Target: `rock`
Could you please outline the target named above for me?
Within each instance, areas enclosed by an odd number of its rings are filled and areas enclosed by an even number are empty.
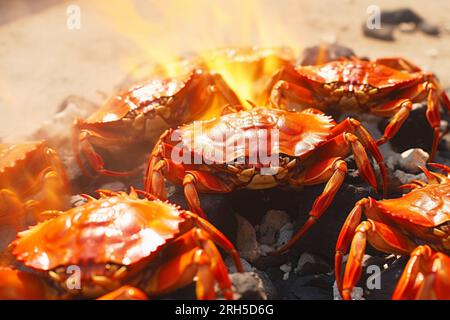
[[[399,162],[399,166],[407,172],[412,173],[416,173],[421,172],[419,166],[425,166],[429,158],[429,154],[426,152],[419,148],[413,148],[403,152],[400,156],[401,158]]]
[[[421,173],[422,174],[410,174],[406,173],[403,171],[399,170],[395,170],[393,174],[393,176],[399,181],[398,186],[409,183],[413,180],[416,180],[427,181],[425,174]],[[395,183],[393,180],[391,183]]]
[[[288,214],[284,211],[278,210],[269,210],[262,219],[258,229],[258,242],[262,244],[272,245],[276,242],[278,233],[282,227],[286,224],[290,222],[290,218]]]
[[[409,22],[406,22],[399,24],[399,29],[401,32],[410,33],[416,31],[417,27],[418,26],[414,23]]]
[[[299,275],[312,274],[316,274],[327,273],[331,271],[330,266],[322,259],[316,255],[305,252],[300,257],[298,260],[297,265],[295,269],[295,273]]]
[[[293,224],[289,222],[289,223],[286,224],[280,229],[278,238],[276,242],[276,247],[279,247],[287,243],[292,237],[294,233],[294,228]]]
[[[420,30],[425,33],[432,36],[438,36],[440,33],[440,31],[438,27],[434,25],[428,23],[424,21],[422,21],[417,25]]]
[[[237,272],[237,270],[232,258],[229,255],[225,260],[225,264],[227,267],[229,273],[233,273]],[[246,260],[242,258],[240,258],[241,263],[245,272],[251,272],[256,270],[257,269],[253,268],[251,264]]]
[[[351,294],[352,300],[365,300],[364,296],[364,292],[363,288],[359,287],[354,287],[352,292]],[[334,282],[333,287],[333,296],[334,300],[342,300],[342,298],[337,287],[336,282]]]
[[[236,213],[237,225],[237,242],[236,246],[239,253],[241,257],[251,262],[256,260],[260,255],[258,248],[258,243],[256,239],[256,233],[254,227],[248,222],[249,221]]]
[[[292,266],[289,264],[284,264],[280,266],[280,270],[286,273],[290,272],[292,270]]]
[[[267,299],[277,299],[278,297],[278,293],[276,288],[266,272],[261,271],[259,270],[255,270],[255,272],[259,277],[262,283],[262,285],[267,296]]]
[[[279,267],[282,272],[284,272],[283,276],[283,280],[287,280],[289,277],[290,273],[292,269],[292,267],[290,263],[286,264],[284,264]]]
[[[380,20],[382,28],[376,29],[370,29],[366,22],[363,26],[364,34],[369,37],[390,41],[394,40],[393,33],[394,29],[398,26],[402,31],[406,30],[410,32],[418,29],[427,34],[435,36],[439,35],[440,31],[438,27],[427,22],[410,8],[403,8],[402,9],[388,10],[382,10]]]
[[[263,244],[259,246],[259,250],[262,255],[267,255],[268,253],[273,251],[274,249],[274,248],[268,245]]]
[[[332,287],[333,283],[333,276],[325,274],[319,275],[312,275],[293,277],[289,278],[289,281],[281,281],[274,283],[279,285],[278,290],[281,299],[315,300],[331,300],[333,297],[333,291]]]
[[[230,279],[233,285],[235,293],[235,298],[238,300],[266,300],[273,297],[275,290],[269,279],[266,275],[263,280],[259,273],[253,272],[245,272],[243,273],[236,273],[230,274]]]
[[[368,28],[367,23],[365,22],[362,27],[364,36],[368,37],[385,41],[393,41],[395,40],[393,34],[395,26],[388,24],[384,24],[379,28]]]

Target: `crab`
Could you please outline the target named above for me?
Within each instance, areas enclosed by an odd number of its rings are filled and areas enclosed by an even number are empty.
[[[422,168],[428,179],[428,184],[422,181],[415,180],[403,187],[413,190],[397,199],[387,199],[378,201],[369,197],[358,201],[346,220],[341,231],[336,245],[335,264],[336,281],[342,297],[350,300],[352,290],[360,278],[362,267],[362,263],[367,241],[376,249],[383,252],[401,255],[413,255],[404,273],[398,284],[393,298],[411,298],[419,294],[429,297],[433,295],[437,298],[445,297],[449,299],[449,258],[444,256],[450,254],[450,167],[430,163],[430,165],[441,169],[447,172],[448,176]],[[342,276],[342,260],[350,246],[350,250],[344,273]],[[424,243],[429,247],[415,248]],[[368,218],[361,223],[363,213]],[[435,271],[439,266],[443,266],[440,272]],[[434,255],[431,249],[439,252]]]
[[[408,117],[412,109],[413,103],[427,100],[426,118],[434,131],[434,136],[431,149],[431,160],[435,156],[438,146],[440,131],[440,105],[450,111],[450,100],[434,75],[421,69],[403,58],[382,58],[371,61],[354,58],[343,58],[338,60],[318,65],[306,66],[289,66],[279,71],[272,81],[273,87],[270,100],[274,106],[286,105],[296,109],[301,108],[314,107],[328,113],[334,110],[339,112],[348,111],[359,113],[368,113],[379,116],[391,118],[385,129],[382,137],[377,141],[379,145],[388,141],[396,134]]]
[[[69,185],[64,168],[56,152],[48,146],[45,140],[18,144],[0,144],[0,222],[1,238],[0,249],[4,248],[13,238],[16,232],[33,223],[43,218],[39,213],[44,210],[62,210],[67,208],[69,204],[68,198],[69,190]]]
[[[330,117],[315,109],[308,109],[300,112],[262,107],[255,107],[250,110],[237,110],[219,117],[182,126],[176,130],[170,129],[163,134],[153,150],[149,160],[145,182],[145,191],[165,200],[167,196],[164,178],[177,185],[182,185],[190,210],[205,218],[207,217],[201,206],[198,193],[228,193],[238,189],[265,189],[280,186],[300,187],[326,183],[323,193],[316,199],[307,222],[287,244],[279,249],[281,253],[289,249],[321,216],[327,209],[344,180],[347,170],[347,164],[343,159],[353,152],[361,176],[376,189],[378,184],[367,153],[366,148],[381,168],[383,192],[386,187],[386,170],[383,158],[375,142],[361,124],[356,120],[349,118],[338,124]],[[267,141],[257,140],[265,135]]]
[[[143,84],[124,90],[110,99],[104,106],[85,120],[81,119],[75,121],[73,128],[72,143],[77,162],[84,174],[90,176],[94,173],[113,176],[125,176],[137,173],[144,150],[153,147],[158,137],[168,128],[173,128],[185,123],[221,115],[228,106],[240,105],[248,99],[252,101],[267,100],[270,93],[268,83],[278,69],[291,63],[290,52],[284,48],[255,48],[232,48],[218,49],[197,57],[183,60],[174,65],[183,65],[173,68],[178,70],[176,77],[165,77],[158,72],[158,77]],[[86,167],[83,157],[91,169]]]
[[[183,123],[220,113],[221,108],[228,104],[232,105],[240,102],[237,97],[224,81],[220,75],[211,73],[201,68],[195,68],[191,71],[179,77],[169,78],[158,78],[137,86],[124,90],[107,101],[105,105],[85,120],[81,119],[76,120],[73,126],[72,141],[73,151],[80,168],[85,175],[92,176],[94,172],[98,174],[113,176],[125,176],[132,175],[138,172],[139,162],[145,154],[141,154],[152,145],[160,134],[169,127],[177,126]],[[89,166],[89,171],[85,164],[83,158]],[[124,153],[129,156],[123,158]],[[104,158],[108,161],[106,165]]]
[[[97,297],[126,285],[139,287],[152,298],[184,286],[196,279],[196,294],[199,299],[214,299],[216,295],[214,285],[217,283],[226,299],[233,299],[233,294],[227,270],[215,242],[231,255],[238,271],[242,271],[242,266],[237,252],[231,242],[211,224],[193,213],[182,210],[172,204],[159,200],[148,195],[144,199],[138,196],[139,191],[131,189],[130,193],[101,190],[99,199],[84,195],[89,202],[64,212],[52,212],[53,218],[40,223],[18,234],[17,239],[10,244],[10,249],[16,260],[16,268],[12,267],[0,269],[0,291],[2,299],[21,299],[30,297],[43,299],[80,297],[89,298]],[[125,287],[121,292],[127,292]]]

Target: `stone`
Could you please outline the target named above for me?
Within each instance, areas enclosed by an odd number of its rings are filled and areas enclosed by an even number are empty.
[[[254,228],[248,220],[237,214],[236,213],[237,225],[237,242],[236,246],[239,253],[241,257],[251,262],[256,260],[260,255],[258,248],[258,243],[256,239],[256,232]]]
[[[228,256],[224,261],[229,273],[233,273],[237,272],[237,270],[232,258],[230,257],[232,256]],[[253,268],[251,264],[246,260],[242,258],[240,258],[240,260],[244,270],[244,272],[251,272],[256,270],[257,269]]]
[[[295,269],[295,273],[300,275],[309,274],[314,274],[327,273],[331,271],[330,267],[321,257],[305,252],[303,252],[298,260],[297,265]]]
[[[278,233],[282,227],[286,224],[290,222],[290,218],[288,214],[284,211],[278,210],[269,210],[263,217],[260,224],[258,228],[258,242],[262,244],[273,245],[277,241],[277,237]]]
[[[351,296],[352,300],[365,300],[364,296],[364,292],[363,288],[359,287],[354,287],[352,291]],[[333,296],[334,300],[342,300],[342,298],[340,295],[336,282],[334,282],[333,287]]]
[[[235,294],[235,298],[238,300],[267,300],[271,296],[267,293],[275,291],[273,288],[268,288],[268,286],[272,286],[268,277],[263,280],[259,274],[255,272],[246,272],[242,273],[234,273],[230,274],[230,279],[233,285]]]
[[[276,247],[279,247],[287,243],[292,237],[294,233],[294,228],[293,224],[289,222],[289,223],[286,224],[280,229],[278,238],[276,242]]]

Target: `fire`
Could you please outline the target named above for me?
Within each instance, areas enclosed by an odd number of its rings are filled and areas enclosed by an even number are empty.
[[[249,101],[255,104],[260,104],[265,102],[261,93],[271,75],[288,60],[294,56],[298,43],[292,41],[291,33],[283,28],[283,21],[275,21],[281,17],[272,17],[269,12],[265,12],[258,0],[198,1],[181,1],[183,0],[138,2],[130,0],[121,0],[113,1],[105,5],[103,1],[97,0],[91,3],[102,15],[104,21],[120,35],[129,38],[138,48],[135,56],[125,58],[122,62],[127,73],[142,61],[153,62],[164,76],[175,77],[185,71],[186,65],[179,63],[179,56],[199,56],[211,70],[220,73],[228,84],[237,94],[244,105]],[[137,72],[148,77],[155,73],[147,69],[143,70],[138,68]],[[256,48],[277,48],[275,49],[263,49],[258,52]],[[288,46],[294,50],[289,50],[281,46]],[[224,47],[228,49],[215,50]]]

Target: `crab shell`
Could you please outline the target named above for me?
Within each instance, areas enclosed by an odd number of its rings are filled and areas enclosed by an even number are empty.
[[[368,216],[375,215],[382,221],[384,217],[392,221],[401,229],[417,238],[428,241],[433,248],[445,252],[450,253],[450,182],[443,184],[430,184],[410,192],[397,199],[389,199],[377,201],[371,199],[371,209],[367,211]],[[381,211],[383,215],[376,212]]]
[[[292,112],[284,110],[258,107],[251,110],[228,114],[221,117],[201,122],[202,136],[198,136],[196,123],[180,127],[176,135],[181,144],[180,148],[184,154],[204,157],[202,163],[213,163],[219,166],[222,170],[234,175],[233,171],[228,170],[227,162],[237,163],[236,159],[246,159],[241,163],[244,167],[257,169],[274,167],[274,162],[268,161],[260,162],[260,155],[270,158],[276,154],[279,166],[283,165],[286,157],[300,158],[307,155],[328,138],[335,123],[332,118],[318,112]],[[266,188],[277,184],[273,176],[260,176],[258,170],[252,181],[256,188],[262,187]],[[258,163],[250,163],[248,159],[255,159]],[[265,135],[264,140],[260,140],[262,131]],[[257,142],[257,148],[253,143]],[[253,187],[249,184],[248,189]],[[280,168],[271,168],[275,170]]]
[[[173,205],[158,200],[150,201],[122,193],[115,196],[103,197],[67,211],[53,219],[45,221],[19,234],[17,239],[12,243],[12,252],[16,259],[26,267],[49,274],[52,278],[60,281],[59,285],[67,290],[66,281],[70,275],[67,271],[67,267],[74,265],[81,269],[81,279],[83,286],[84,295],[98,295],[98,289],[92,280],[95,276],[106,276],[116,281],[119,287],[121,279],[129,277],[139,270],[147,262],[151,261],[168,241],[180,234],[181,223],[185,221],[179,209]]]
[[[343,85],[345,91],[355,91],[360,90],[368,93],[372,91],[370,96],[375,100],[381,96],[390,92],[394,89],[399,89],[423,78],[424,72],[403,72],[382,64],[373,61],[357,60],[340,60],[330,62],[317,66],[301,66],[296,68],[297,73],[308,80],[320,84],[321,87],[326,84],[330,84],[334,83]]]

